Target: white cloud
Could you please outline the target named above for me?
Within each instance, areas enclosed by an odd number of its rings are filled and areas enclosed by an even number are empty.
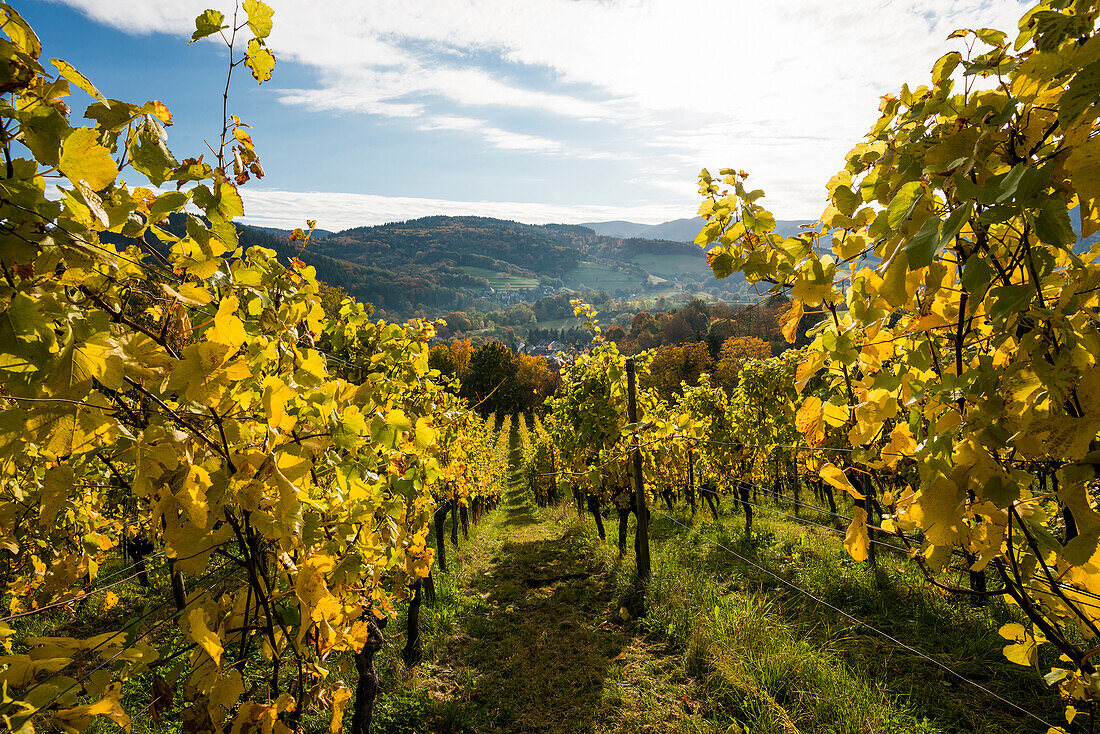
[[[470,215],[492,217],[536,224],[547,223],[576,223],[622,219],[651,224],[695,215],[694,207],[681,207],[674,205],[644,206],[568,206],[518,202],[466,201],[344,193],[298,192],[253,189],[245,185],[241,190],[245,205],[245,216],[240,220],[247,224],[285,228],[302,227],[306,219],[316,219],[320,228],[334,231],[354,227],[406,220],[432,215]]]
[[[399,101],[411,97],[433,96],[461,106],[521,108],[539,110],[562,116],[601,121],[615,116],[610,108],[593,102],[561,94],[551,94],[507,84],[493,78],[481,69],[472,68],[430,67],[410,57],[397,67],[386,64],[384,68],[323,69],[321,87],[314,89],[290,89],[280,93],[280,100],[289,104],[304,104],[312,109],[365,112],[390,116],[407,116],[421,112],[426,105],[403,103]]]
[[[495,127],[487,120],[451,115],[442,115],[427,118],[418,124],[418,129],[424,131],[453,131],[471,134],[481,138],[495,147],[503,150],[552,153],[563,157],[590,160],[620,160],[634,158],[632,154],[613,153],[573,146],[566,148],[562,142],[540,136],[513,132]]]
[[[419,119],[422,132],[453,131],[441,118],[487,120],[476,132],[486,143],[506,150],[553,155],[586,148],[572,157],[634,160],[633,181],[651,181],[657,169],[677,168],[647,190],[651,201],[666,200],[668,181],[686,182],[678,201],[689,205],[700,166],[745,168],[757,175],[781,217],[814,216],[820,212],[824,183],[876,118],[878,97],[907,83],[924,83],[936,58],[962,42],[944,40],[955,27],[997,27],[1011,32],[1025,5],[1015,0],[636,0],[336,0],[318,4],[290,0],[268,0],[277,9],[272,44],[279,55],[317,70],[317,87],[281,91],[281,101],[314,109]],[[136,0],[58,0],[79,8],[91,17],[129,31],[190,33],[193,19],[211,0],[177,0],[171,4]],[[520,129],[495,115],[519,109],[570,120],[569,134],[559,125],[553,141],[542,130]],[[594,151],[584,126],[596,131],[590,138],[615,141],[612,150]]]
[[[557,141],[538,136],[516,133],[493,127],[483,120],[456,116],[440,116],[426,120],[419,125],[418,129],[427,131],[442,130],[465,132],[478,135],[496,147],[507,150],[547,152],[557,152],[563,145]]]
[[[696,216],[695,206],[683,207],[674,204],[625,206],[580,205],[576,206],[504,201],[464,201],[430,198],[389,196],[338,192],[303,192],[260,189],[250,184],[239,188],[245,207],[245,215],[236,221],[244,224],[291,229],[305,226],[306,220],[316,220],[318,228],[331,231],[403,221],[434,215],[457,216],[482,216],[533,224],[562,223],[567,224],[621,220],[655,225],[670,220]],[[46,199],[57,200],[62,196],[55,183],[47,182],[45,191]],[[200,210],[189,205],[189,212],[201,214]],[[160,193],[173,189],[155,189]]]

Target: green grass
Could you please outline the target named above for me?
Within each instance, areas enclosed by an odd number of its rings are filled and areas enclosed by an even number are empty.
[[[630,261],[644,268],[652,274],[666,276],[686,275],[714,277],[704,257],[682,254],[674,255],[646,253],[642,253],[631,257]]]
[[[471,266],[460,266],[461,270],[471,275],[486,278],[490,286],[497,290],[530,290],[539,287],[539,280],[535,278],[525,277],[493,270]]]
[[[724,516],[715,524],[707,517],[668,516],[661,506],[652,526],[654,575],[644,630],[685,650],[685,665],[701,686],[700,697],[712,707],[723,708],[749,731],[890,732],[1009,732],[1034,730],[1039,724],[943,671],[940,667],[900,647],[754,567],[739,556],[928,655],[974,681],[1054,723],[1062,721],[1062,706],[1034,672],[1009,663],[1001,652],[1005,643],[996,632],[1003,623],[1018,620],[1018,611],[996,600],[977,608],[963,598],[947,596],[926,584],[906,558],[880,551],[878,573],[848,557],[835,534],[766,512],[756,512],[753,537],[745,539],[742,516]],[[624,568],[617,583],[621,597],[629,595],[634,576]]]
[[[583,320],[575,316],[571,316],[557,319],[538,321],[533,328],[544,329],[558,329],[579,327],[583,324]]]
[[[644,618],[633,617],[635,581],[632,552],[620,559],[612,545],[598,540],[590,518],[580,521],[571,507],[535,509],[515,475],[502,508],[485,520],[458,551],[452,574],[439,576],[444,588],[430,650],[420,668],[405,672],[390,649],[383,711],[411,732],[781,732],[943,734],[960,731],[994,734],[1036,730],[1038,724],[838,613],[807,598],[736,556],[749,560],[1056,724],[1062,720],[1060,701],[1033,672],[1006,662],[997,628],[1018,615],[997,600],[981,608],[940,593],[922,581],[908,560],[881,552],[879,573],[849,559],[835,534],[758,510],[751,538],[745,539],[741,515],[704,516],[654,507],[652,530],[653,569]],[[615,521],[606,521],[609,537],[617,535]]]
[[[582,262],[562,278],[566,287],[578,290],[585,287],[595,290],[604,290],[610,293],[625,289],[634,290],[642,290],[649,287],[646,277],[635,273],[618,271],[608,266],[592,262]]]

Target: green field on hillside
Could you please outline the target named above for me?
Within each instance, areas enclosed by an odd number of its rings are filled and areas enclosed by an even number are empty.
[[[493,289],[500,290],[530,290],[539,287],[539,280],[535,278],[525,277],[473,266],[461,266],[460,269],[470,275],[486,278]]]
[[[679,275],[706,276],[708,280],[714,277],[703,257],[680,254],[663,254],[641,253],[632,257],[630,261],[646,269],[651,273],[662,276]]]
[[[533,328],[546,329],[558,329],[580,327],[583,323],[583,319],[575,316],[571,316],[562,318],[542,321],[538,321]]]
[[[566,287],[574,289],[585,287],[595,290],[604,290],[610,293],[625,289],[634,290],[642,290],[647,286],[644,276],[629,272],[620,271],[608,266],[592,262],[582,262],[564,277],[563,281]]]

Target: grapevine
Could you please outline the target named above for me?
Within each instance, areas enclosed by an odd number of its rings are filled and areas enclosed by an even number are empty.
[[[810,446],[828,445],[836,436],[846,459],[821,463],[821,479],[862,499],[877,494],[885,501],[883,527],[906,537],[930,577],[946,567],[955,549],[965,554],[976,574],[990,568],[999,582],[998,592],[1020,607],[1031,625],[1010,624],[1001,629],[1009,660],[1039,668],[1038,648],[1050,644],[1063,658],[1043,674],[1074,705],[1098,700],[1093,650],[1100,622],[1086,599],[1100,590],[1094,565],[1100,516],[1095,511],[1100,384],[1096,249],[1080,251],[1070,217],[1077,217],[1086,238],[1099,228],[1095,87],[1098,8],[1091,2],[1041,2],[1022,16],[1014,44],[1004,32],[986,29],[956,31],[967,50],[948,52],[934,64],[930,83],[882,97],[881,116],[866,137],[845,156],[845,167],[827,183],[828,205],[817,223],[802,236],[777,236],[774,217],[760,203],[763,191],[747,189],[745,172],[700,173],[701,214],[709,220],[697,238],[718,278],[740,270],[750,280],[787,292],[794,303],[782,321],[791,342],[804,318],[817,325],[795,375],[801,391],[796,423]],[[857,559],[868,556],[868,510],[857,507],[846,544]]]

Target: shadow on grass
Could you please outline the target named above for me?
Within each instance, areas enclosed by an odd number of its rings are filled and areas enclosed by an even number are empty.
[[[442,663],[451,666],[462,681],[462,702],[453,701],[442,704],[436,712],[436,730],[492,732],[578,732],[590,730],[596,715],[611,662],[628,644],[628,638],[615,628],[604,631],[594,623],[606,613],[612,594],[604,568],[585,556],[586,541],[573,531],[557,539],[506,543],[488,567],[470,579],[469,587],[485,600],[466,620],[465,632]]]
[[[534,508],[527,500],[522,488],[512,486],[505,495],[502,509],[504,517],[500,524],[507,527],[524,527],[536,524],[540,521]]]
[[[986,608],[974,609],[965,598],[947,599],[927,590],[902,559],[881,559],[878,574],[839,551],[839,540],[814,532],[806,545],[794,543],[782,533],[802,527],[790,522],[756,522],[750,539],[744,536],[743,516],[725,517],[717,525],[708,518],[692,528],[686,518],[655,517],[650,533],[661,542],[679,545],[677,562],[694,565],[700,573],[709,573],[720,588],[751,589],[772,601],[769,611],[795,627],[819,647],[834,651],[868,684],[902,700],[913,714],[949,731],[1030,731],[1037,722],[949,673],[931,661],[888,640],[870,629],[869,625],[926,654],[965,677],[1055,723],[1062,718],[1062,702],[1032,671],[1009,663],[1001,653],[1005,643],[996,632],[1002,624],[1017,619],[1001,600],[991,600]],[[795,590],[790,583],[867,624],[860,624]]]
[[[513,510],[509,507],[507,515],[500,523],[505,526],[524,527],[537,524],[539,520],[535,513],[528,505],[524,507]]]

